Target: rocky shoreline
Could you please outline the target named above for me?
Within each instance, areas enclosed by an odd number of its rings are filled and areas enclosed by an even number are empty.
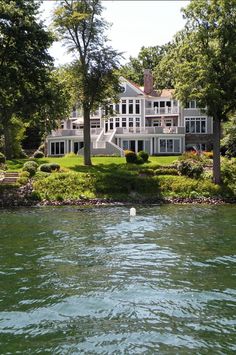
[[[200,198],[183,198],[179,197],[175,198],[147,198],[127,199],[127,201],[119,201],[111,199],[100,198],[75,200],[51,201],[45,200],[39,201],[35,195],[33,189],[31,182],[25,185],[20,187],[13,186],[9,186],[0,189],[0,208],[22,207],[41,206],[108,206],[131,205],[148,205],[159,204],[157,205],[166,204],[203,204],[212,205],[235,204],[236,200],[235,198],[229,198],[225,199],[219,198],[208,198],[204,197]]]

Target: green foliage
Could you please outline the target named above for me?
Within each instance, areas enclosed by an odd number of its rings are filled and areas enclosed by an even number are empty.
[[[137,154],[134,152],[129,150],[125,150],[124,152],[127,164],[128,163],[130,163],[135,164],[137,161]]]
[[[95,110],[100,105],[106,105],[107,101],[117,96],[119,85],[119,78],[115,71],[119,65],[120,54],[108,45],[105,32],[107,28],[107,24],[101,16],[102,10],[101,1],[95,0],[73,1],[69,1],[61,2],[56,9],[54,15],[54,25],[58,34],[60,35],[66,45],[79,59],[70,66],[71,77],[73,78],[71,82],[71,90],[75,92],[77,101],[80,103],[83,110],[84,126],[84,161],[85,165],[91,165],[90,140],[90,133],[89,124],[91,111]]]
[[[186,159],[179,162],[178,167],[178,171],[179,171],[181,175],[183,175],[187,176],[191,178],[199,179],[203,172],[203,166],[200,162],[196,162],[196,161],[190,159]]]
[[[31,177],[35,175],[36,171],[37,171],[38,165],[35,161],[26,161],[28,162],[24,163],[22,170],[22,171],[27,172],[29,173]]]
[[[170,168],[162,167],[155,170],[155,175],[179,175],[178,170],[175,168]]]
[[[181,176],[175,177],[177,176],[159,176],[155,178],[159,179],[161,193],[166,196],[175,197],[191,198],[202,197],[216,197],[222,195],[222,190],[220,186],[214,184],[208,180],[200,180],[190,179],[187,177]]]
[[[40,171],[48,173],[51,173],[53,171],[59,171],[60,169],[60,165],[56,163],[47,163],[40,165],[39,170],[40,168]]]
[[[128,63],[121,67],[120,71],[120,75],[124,77],[133,81],[143,87],[144,81],[144,69],[149,69],[152,71],[158,66],[161,60],[169,48],[169,44],[166,44],[162,46],[142,47],[137,57],[130,57]]]
[[[33,157],[36,158],[43,158],[44,157],[44,153],[42,151],[38,150],[34,152]]]
[[[138,154],[139,157],[141,157],[144,163],[148,162],[149,154],[147,152],[143,151],[139,151]]]
[[[234,116],[225,126],[225,135],[221,142],[221,148],[223,148],[225,155],[230,158],[235,157],[236,157],[236,119]]]
[[[23,185],[27,184],[28,181],[31,176],[30,172],[28,171],[23,171],[19,173],[19,178],[18,176],[17,183],[20,183],[18,184]]]
[[[5,164],[6,160],[5,155],[4,154],[0,152],[0,164]]]
[[[230,194],[236,196],[236,159],[234,158],[230,159],[232,160],[225,159],[223,160],[222,169],[222,180],[225,186],[229,188],[230,190]]]

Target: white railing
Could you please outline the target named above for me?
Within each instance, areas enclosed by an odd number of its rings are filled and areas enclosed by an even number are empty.
[[[185,132],[185,127],[179,126],[174,126],[168,127],[164,126],[158,126],[156,127],[138,127],[122,128],[120,127],[116,129],[116,134],[184,134]]]
[[[82,136],[83,134],[83,130],[81,129],[57,129],[59,130],[52,131],[51,134],[52,137],[57,137],[74,136]]]
[[[146,115],[162,115],[175,114],[179,114],[179,107],[171,107],[165,106],[167,107],[162,107],[146,108],[145,111]]]

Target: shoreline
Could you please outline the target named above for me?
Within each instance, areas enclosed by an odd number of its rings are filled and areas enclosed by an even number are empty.
[[[189,204],[202,205],[213,205],[236,204],[236,197],[225,198],[215,197],[195,197],[197,198],[175,197],[171,198],[169,197],[157,198],[144,197],[128,197],[127,200],[123,200],[108,198],[76,199],[60,200],[62,201],[54,200],[55,201],[45,200],[39,201],[34,195],[34,191],[31,183],[17,188],[15,187],[5,189],[0,192],[0,209],[7,208],[42,206],[117,206],[146,205],[155,205],[174,204],[185,205]]]

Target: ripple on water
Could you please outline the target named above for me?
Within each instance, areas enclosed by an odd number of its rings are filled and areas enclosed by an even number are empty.
[[[27,210],[0,215],[1,227],[0,246],[3,251],[0,260],[1,285],[0,292],[0,329],[4,345],[4,354],[18,352],[22,353],[83,354],[146,354],[233,353],[235,349],[235,333],[236,319],[234,310],[236,303],[235,276],[236,272],[235,265],[236,256],[232,252],[235,248],[235,224],[232,209],[236,212],[236,208],[184,206],[137,207],[137,217],[130,219],[127,207],[103,208],[92,208],[88,211],[69,207],[40,209],[27,213]],[[14,222],[18,229],[14,235]]]

